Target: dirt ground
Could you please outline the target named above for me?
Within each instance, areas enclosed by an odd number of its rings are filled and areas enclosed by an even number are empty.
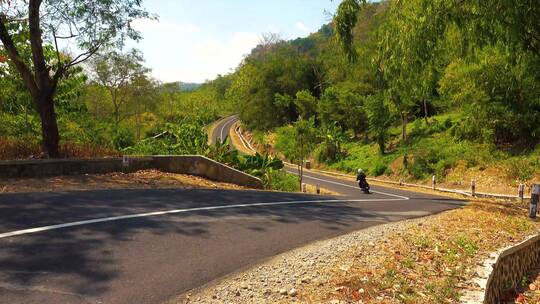
[[[231,184],[212,181],[195,176],[179,174],[166,173],[155,170],[142,170],[137,172],[125,174],[124,173],[90,174],[41,178],[11,179],[0,179],[0,193],[29,192],[75,191],[80,190],[113,189],[130,189],[134,188],[141,189],[172,188],[190,189],[197,188],[232,189],[245,189],[247,188]]]

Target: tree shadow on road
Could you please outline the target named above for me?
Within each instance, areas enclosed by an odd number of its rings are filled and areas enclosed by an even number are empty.
[[[326,238],[357,229],[359,222],[384,222],[402,219],[407,216],[402,216],[375,212],[392,209],[390,205],[380,202],[366,202],[361,204],[347,203],[317,203],[243,207],[181,213],[170,215],[145,217],[73,227],[15,237],[0,239],[0,281],[19,286],[51,286],[63,291],[96,298],[110,291],[112,281],[123,275],[120,269],[122,255],[113,250],[125,244],[136,243],[141,235],[176,236],[208,241],[216,233],[212,229],[216,223],[228,220],[242,230],[244,234],[255,239],[263,239],[268,231],[285,225],[290,230],[308,223],[320,228],[317,235],[310,235],[308,242],[317,238]],[[0,233],[43,226],[107,217],[131,214],[222,205],[294,201],[336,199],[332,197],[273,192],[218,190],[188,190],[166,189],[136,190],[130,189],[56,193],[0,194]],[[276,248],[274,252],[291,249],[286,246],[300,246],[302,239]],[[402,211],[419,209],[404,200]],[[443,211],[456,206],[441,204],[433,212]],[[255,245],[247,254],[256,258],[258,249]],[[235,246],[233,234],[229,246]],[[301,229],[294,233],[303,233]]]

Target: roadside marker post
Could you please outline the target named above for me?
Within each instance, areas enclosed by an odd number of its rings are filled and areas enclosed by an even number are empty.
[[[472,179],[471,182],[471,195],[473,198],[476,194],[476,183],[475,179]]]
[[[434,174],[432,177],[432,189],[435,190],[436,190],[436,177]]]
[[[529,216],[531,219],[535,219],[538,209],[538,203],[540,195],[540,185],[534,183],[531,187],[531,201],[529,207]]]
[[[129,157],[127,155],[123,155],[122,162],[123,167],[125,168],[129,166]]]
[[[524,200],[525,185],[524,184],[520,184],[518,188],[518,196],[521,202],[525,201]]]
[[[305,193],[307,192],[307,184],[306,183],[302,183],[302,192]]]
[[[320,184],[316,184],[316,193],[319,194],[320,194],[321,190],[320,189]]]

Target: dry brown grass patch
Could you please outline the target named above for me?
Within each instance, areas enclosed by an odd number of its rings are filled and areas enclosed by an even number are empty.
[[[346,273],[338,270],[332,271],[332,279],[328,285],[316,288],[312,287],[300,291],[301,299],[311,303],[327,303],[332,300],[339,300],[348,303],[410,303],[455,303],[459,298],[462,291],[469,287],[465,284],[474,274],[478,262],[497,249],[520,241],[527,236],[538,231],[540,225],[526,217],[527,212],[525,207],[518,204],[503,204],[484,202],[474,202],[461,209],[452,210],[428,219],[422,223],[413,225],[403,231],[390,232],[385,242],[371,246],[360,245],[341,259],[352,262],[352,266]]]

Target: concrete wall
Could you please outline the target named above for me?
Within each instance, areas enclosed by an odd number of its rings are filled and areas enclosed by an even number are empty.
[[[12,161],[0,161],[0,177],[7,178],[19,178],[46,177],[66,175],[87,174],[100,174],[112,172],[134,172],[138,170],[153,168],[153,159],[148,157],[133,158],[128,167],[123,167],[121,158],[84,159],[58,159],[36,160]]]
[[[263,184],[261,180],[257,178],[203,156],[154,156],[154,163],[157,169],[165,172],[189,174],[204,177],[212,180],[243,185],[252,188],[261,189],[263,188]]]
[[[537,235],[517,245],[504,250],[499,256],[488,279],[484,299],[484,303],[492,304],[493,303],[503,303],[505,292],[517,288],[522,279],[527,273],[530,270],[540,266],[540,235]]]
[[[8,161],[0,161],[0,178],[19,178],[48,177],[65,175],[88,174],[102,174],[112,172],[133,172],[145,169],[157,169],[165,172],[187,174],[199,176],[216,181],[225,182],[258,189],[263,189],[262,180],[202,156],[152,156],[150,157],[135,157],[129,158],[129,164],[125,168],[121,158],[85,159],[62,159],[40,160]]]

